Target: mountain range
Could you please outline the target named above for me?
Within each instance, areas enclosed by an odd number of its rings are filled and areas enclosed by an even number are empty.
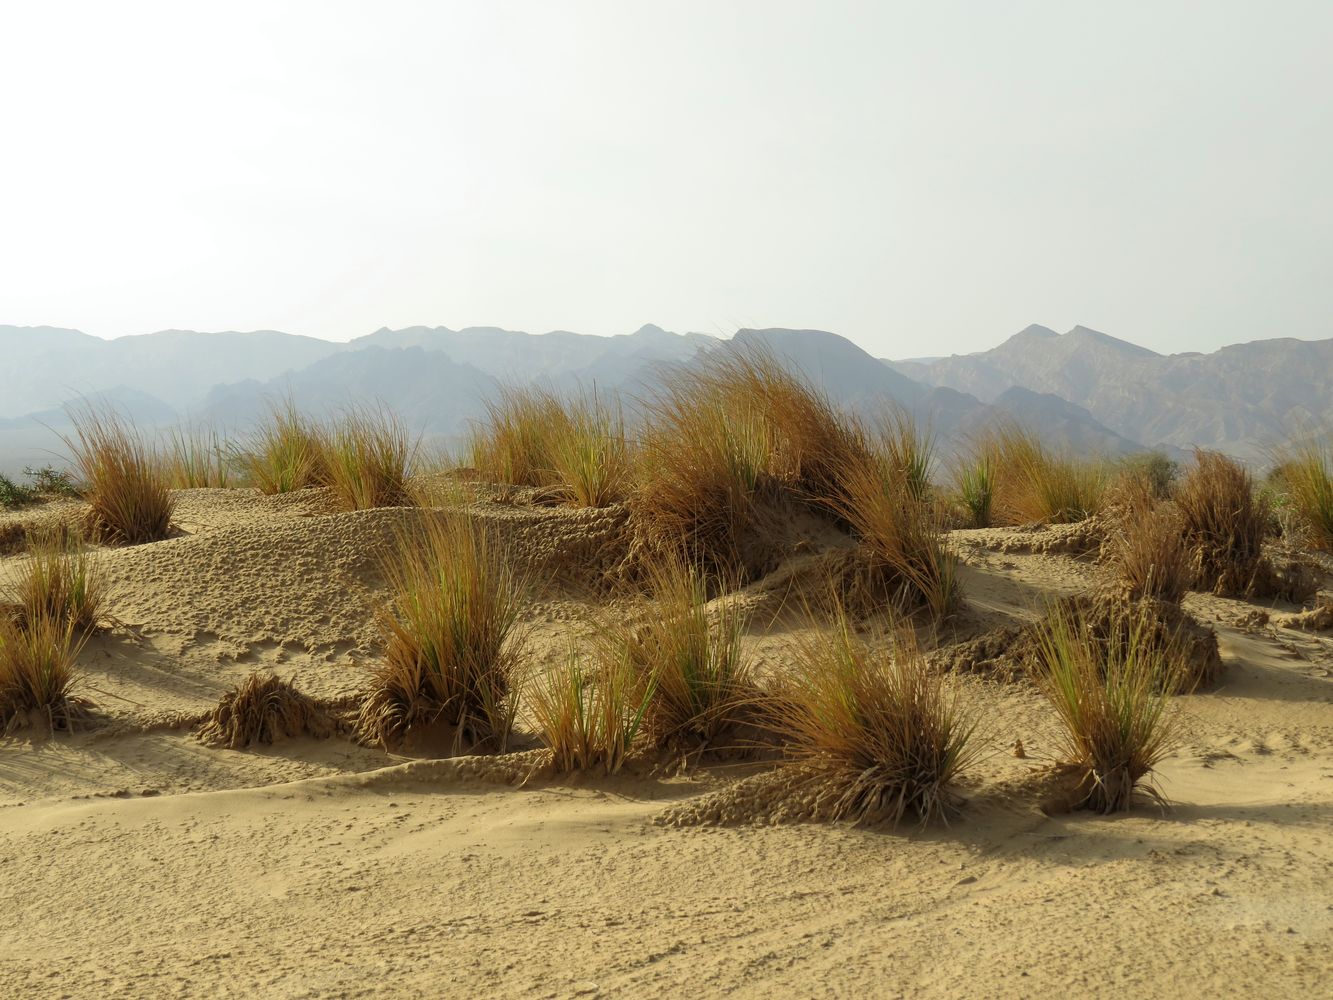
[[[81,397],[109,402],[147,429],[196,420],[243,433],[274,400],[286,397],[314,415],[327,415],[356,401],[388,403],[416,432],[455,442],[505,384],[540,383],[560,393],[589,388],[633,402],[650,392],[665,366],[690,364],[709,352],[763,347],[795,366],[846,409],[870,416],[892,403],[927,423],[946,452],[979,430],[1010,419],[1026,424],[1054,445],[1113,455],[1157,447],[1173,454],[1197,445],[1257,459],[1271,443],[1333,420],[1333,341],[1269,340],[1228,347],[1211,354],[1162,355],[1081,326],[1062,334],[1031,325],[989,351],[949,357],[896,361],[876,359],[844,337],[818,330],[740,330],[730,341],[696,333],[676,334],[648,324],[631,334],[603,338],[563,331],[534,335],[491,327],[383,329],[342,344],[273,331],[210,333],[173,330],[106,340],[62,328],[0,326],[0,472],[60,456],[59,432],[68,425],[63,405]]]

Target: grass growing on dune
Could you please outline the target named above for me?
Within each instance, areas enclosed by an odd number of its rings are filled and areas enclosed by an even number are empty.
[[[4,594],[18,610],[21,621],[25,623],[47,619],[62,627],[69,625],[81,634],[95,629],[103,617],[104,574],[96,557],[78,536],[64,531],[52,531],[30,539],[28,559],[18,567]]]
[[[575,399],[562,406],[563,421],[555,427],[549,446],[549,457],[556,485],[571,507],[603,507],[624,500],[630,487],[631,453],[626,437],[623,419],[618,410],[603,402],[594,395]]]
[[[1070,608],[1056,604],[1038,626],[1035,680],[1055,709],[1063,728],[1062,757],[1077,775],[1079,796],[1076,806],[1106,813],[1128,809],[1136,788],[1161,801],[1150,781],[1151,773],[1173,746],[1172,692],[1181,689],[1184,658],[1176,644],[1156,637],[1148,612],[1118,619],[1109,636],[1098,635],[1091,623]]]
[[[710,581],[702,569],[670,555],[650,567],[646,576],[653,599],[642,623],[617,630],[602,638],[625,649],[640,675],[651,680],[653,687],[644,721],[646,734],[655,746],[689,751],[728,746],[740,725],[752,716],[757,692],[751,663],[742,651],[742,637],[748,618],[734,594],[709,602]]]
[[[1256,494],[1251,476],[1239,463],[1221,454],[1199,450],[1195,454],[1195,462],[1176,488],[1176,501],[1182,513],[1184,538],[1191,552],[1194,586],[1220,594],[1244,594],[1252,587],[1261,568],[1263,540],[1267,531],[1269,513],[1267,501]]]
[[[222,433],[213,428],[195,425],[171,428],[161,458],[165,473],[171,486],[178,489],[209,488],[227,488],[233,485],[235,451]]]
[[[551,393],[536,387],[509,386],[502,389],[497,399],[487,403],[486,419],[472,428],[467,445],[469,463],[478,473],[493,481],[508,486],[537,487],[550,485],[554,479],[553,439],[567,423],[567,416],[559,399]]]
[[[812,773],[816,812],[827,819],[860,822],[898,822],[911,814],[923,823],[946,816],[955,808],[951,788],[960,774],[977,759],[976,719],[960,706],[955,688],[929,668],[909,632],[901,632],[889,649],[874,649],[857,637],[845,613],[839,611],[831,634],[801,642],[790,670],[775,686],[770,714],[773,733],[786,742],[788,758]]]
[[[1306,443],[1283,456],[1277,470],[1277,476],[1289,505],[1308,534],[1311,544],[1326,551],[1333,551],[1333,450],[1316,443]]]
[[[385,409],[354,408],[341,415],[325,433],[323,451],[325,477],[341,509],[350,511],[408,505],[410,501],[408,485],[416,452],[416,444],[400,419]]]
[[[305,736],[320,738],[331,736],[336,727],[334,721],[309,697],[289,683],[274,676],[256,672],[226,693],[195,733],[198,740],[208,746],[242,749],[254,744],[271,744],[281,739]]]
[[[540,737],[552,753],[555,770],[564,772],[597,769],[612,775],[624,765],[642,726],[653,697],[653,682],[639,670],[626,649],[600,644],[590,661],[572,651],[564,663],[533,678],[528,687],[528,705]]]
[[[77,678],[75,663],[83,642],[72,623],[60,623],[48,617],[29,619],[21,623],[0,613],[0,733],[31,725],[42,726],[50,730],[70,730],[86,715],[87,705],[74,695]]]
[[[953,474],[954,491],[959,505],[966,515],[966,526],[972,528],[986,528],[992,525],[996,486],[996,472],[993,457],[984,451],[979,451],[955,466]]]
[[[1160,503],[1155,505],[1130,507],[1119,519],[1110,541],[1110,561],[1125,592],[1131,598],[1150,598],[1178,604],[1189,588],[1193,575],[1191,554],[1183,534],[1183,519],[1174,504]]]
[[[392,746],[414,730],[440,724],[454,728],[455,746],[503,750],[511,731],[518,693],[515,677],[519,639],[517,625],[524,587],[497,542],[464,511],[431,515],[418,530],[403,530],[383,565],[391,597],[380,618],[384,655],[355,726],[362,742]]]
[[[630,505],[640,540],[652,551],[670,551],[710,569],[748,571],[745,544],[761,528],[766,506],[780,499],[829,508],[840,496],[842,466],[860,454],[860,439],[823,395],[762,350],[719,351],[695,364],[672,371],[646,406],[647,416],[637,456],[636,489]]]
[[[64,439],[72,454],[85,497],[90,506],[90,527],[99,540],[121,544],[136,544],[164,539],[170,533],[174,504],[169,483],[153,450],[139,435],[132,424],[110,409],[86,405],[70,410],[75,435]]]
[[[1107,466],[1101,461],[1079,459],[1069,455],[1054,452],[1043,445],[1034,434],[1015,426],[1006,426],[993,432],[983,446],[993,457],[996,480],[996,513],[1010,523],[1043,521],[1051,523],[1070,523],[1080,521],[1101,511],[1105,504],[1109,476]]]
[[[269,495],[292,492],[314,486],[326,485],[329,477],[325,457],[325,432],[321,427],[301,414],[290,400],[282,404],[274,404],[242,455],[242,460],[250,482],[262,493]]]

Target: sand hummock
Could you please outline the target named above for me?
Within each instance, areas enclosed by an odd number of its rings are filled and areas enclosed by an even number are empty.
[[[511,755],[434,760],[358,745],[330,724],[237,749],[201,745],[193,730],[251,674],[277,678],[319,708],[355,705],[378,655],[375,615],[384,598],[379,556],[401,528],[428,514],[414,508],[335,513],[321,490],[267,499],[245,489],[180,491],[177,536],[150,545],[96,550],[109,582],[107,610],[117,623],[83,648],[81,694],[97,706],[89,725],[71,734],[24,731],[0,742],[0,909],[0,997],[238,996],[894,996],[935,997],[1319,995],[1333,975],[1333,832],[1333,643],[1323,595],[1306,604],[1188,594],[1180,611],[1215,640],[1221,667],[1209,687],[1178,698],[1180,741],[1158,776],[1170,809],[1144,804],[1119,817],[1043,813],[1056,743],[1054,714],[1014,660],[1023,636],[1048,603],[1105,586],[1091,529],[953,531],[966,608],[923,643],[981,717],[986,757],[959,786],[960,808],[947,824],[855,827],[821,822],[818,800],[770,752],[721,756],[682,768],[644,760],[614,776],[553,776],[521,713]],[[643,610],[616,586],[630,547],[624,507],[581,512],[507,496],[479,499],[474,508],[534,579],[524,615],[526,664],[540,670],[590,638],[592,619]],[[829,571],[849,559],[845,537],[824,529],[776,553],[777,566],[739,595],[752,614],[745,644],[761,676],[780,671],[815,628],[801,612]],[[21,529],[0,552],[0,576],[24,559]],[[26,518],[78,516],[75,504]],[[884,623],[859,621],[870,642]]]

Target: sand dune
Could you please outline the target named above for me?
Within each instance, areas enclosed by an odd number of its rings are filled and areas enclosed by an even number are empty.
[[[1159,775],[1170,809],[1141,806],[1120,817],[1042,813],[1043,768],[1054,751],[1052,711],[1030,684],[983,671],[959,676],[966,699],[984,709],[987,756],[965,781],[963,813],[948,827],[859,828],[814,824],[707,824],[706,803],[764,768],[753,762],[720,763],[684,773],[638,764],[615,778],[550,779],[526,758],[411,761],[341,739],[293,740],[246,752],[201,747],[190,727],[225,691],[258,667],[270,669],[320,699],[358,692],[376,655],[373,615],[382,596],[375,552],[413,510],[331,513],[316,490],[274,500],[235,490],[180,493],[179,537],[137,548],[102,550],[117,625],[84,650],[85,691],[100,713],[92,729],[48,738],[24,733],[0,741],[0,928],[0,996],[618,996],[671,995],[810,996],[1317,995],[1333,974],[1333,632],[1285,627],[1296,606],[1190,595],[1186,609],[1217,630],[1225,671],[1215,688],[1180,698],[1181,740]],[[585,632],[589,612],[609,607],[597,581],[613,566],[616,514],[487,503],[483,509],[535,568],[576,567],[576,573],[538,593],[526,611],[531,661],[549,662]],[[954,532],[968,605],[946,643],[1029,618],[1045,599],[1087,589],[1103,571],[1093,560],[1071,556],[1054,528],[1042,545],[1014,530]],[[757,615],[746,641],[765,670],[779,670],[806,626],[791,616]],[[757,608],[772,606],[760,582],[748,591]]]

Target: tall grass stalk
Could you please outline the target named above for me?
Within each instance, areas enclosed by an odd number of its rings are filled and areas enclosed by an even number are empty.
[[[170,531],[174,505],[169,483],[152,448],[138,433],[132,424],[112,409],[86,404],[70,409],[75,434],[63,439],[70,450],[90,508],[90,528],[99,539],[112,543],[137,544],[165,539]]]

